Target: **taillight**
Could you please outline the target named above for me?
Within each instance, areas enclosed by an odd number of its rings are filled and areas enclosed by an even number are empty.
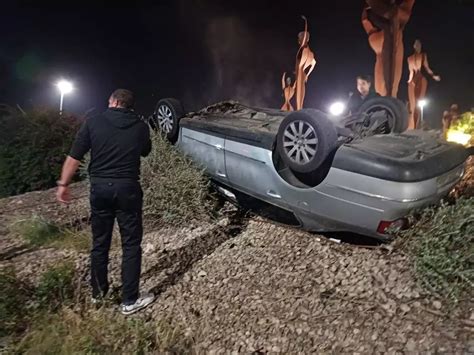
[[[387,230],[390,229],[397,229],[402,230],[407,228],[408,226],[408,220],[405,218],[401,218],[394,221],[381,221],[377,229],[377,232],[381,234],[387,234]]]

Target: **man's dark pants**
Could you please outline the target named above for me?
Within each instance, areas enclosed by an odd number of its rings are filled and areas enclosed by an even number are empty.
[[[108,269],[109,252],[115,217],[120,229],[122,244],[122,303],[127,304],[133,304],[138,298],[141,267],[141,244],[143,232],[142,223],[142,214],[143,194],[139,182],[103,182],[97,183],[92,180],[90,197],[91,211],[91,219],[93,239],[93,244],[91,254],[91,283],[93,291],[93,297],[99,298],[107,293],[109,288],[107,273]]]

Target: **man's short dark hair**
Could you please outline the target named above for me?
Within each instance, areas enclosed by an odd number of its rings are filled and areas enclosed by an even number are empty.
[[[117,89],[112,93],[111,97],[116,100],[120,106],[124,108],[129,109],[133,108],[135,103],[135,99],[134,94],[130,90],[124,89]]]
[[[359,75],[358,74],[357,79],[363,80],[371,84],[372,84],[372,76],[368,75]]]

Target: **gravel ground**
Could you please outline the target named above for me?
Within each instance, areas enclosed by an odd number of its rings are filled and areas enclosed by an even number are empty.
[[[339,245],[304,232],[273,225],[255,218],[240,235],[225,242],[211,254],[200,261],[176,284],[163,293],[155,304],[144,315],[156,319],[168,317],[188,326],[187,333],[194,337],[196,350],[211,353],[238,352],[277,352],[294,353],[298,352],[371,353],[403,353],[424,352],[461,353],[474,350],[473,333],[466,325],[474,316],[450,309],[440,301],[428,298],[414,283],[408,258],[395,252],[389,253],[382,248],[368,250],[348,245]]]
[[[87,184],[83,182],[71,185],[71,192],[73,199],[70,205],[61,205],[57,203],[55,195],[56,189],[52,189],[44,191],[36,191],[8,198],[0,199],[0,259],[9,258],[16,253],[22,253],[25,248],[25,242],[16,236],[9,233],[9,225],[20,219],[25,218],[29,218],[34,215],[40,216],[58,225],[74,225],[88,219],[89,214],[88,195]]]
[[[228,228],[230,219],[224,218],[214,224],[205,224],[198,227],[165,228],[157,232],[148,233],[144,235],[142,245],[143,249],[141,287],[142,292],[150,292],[158,294],[178,281],[186,271],[192,268],[193,264],[212,252],[229,237],[225,232]],[[121,284],[120,278],[121,272],[121,250],[118,245],[111,250],[109,271],[111,288],[119,292]],[[89,284],[89,273],[87,256],[83,263],[82,278],[85,286]]]

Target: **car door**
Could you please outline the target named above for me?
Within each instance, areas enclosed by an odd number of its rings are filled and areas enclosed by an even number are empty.
[[[225,141],[224,137],[190,129],[188,128],[182,128],[181,135],[180,147],[193,161],[202,166],[209,175],[215,179],[225,182],[227,182],[227,178],[225,164],[225,158],[224,153]]]
[[[226,138],[225,143],[225,163],[229,181],[233,187],[243,192],[276,205],[283,207],[285,203],[281,193],[272,160],[272,152],[266,149]]]

